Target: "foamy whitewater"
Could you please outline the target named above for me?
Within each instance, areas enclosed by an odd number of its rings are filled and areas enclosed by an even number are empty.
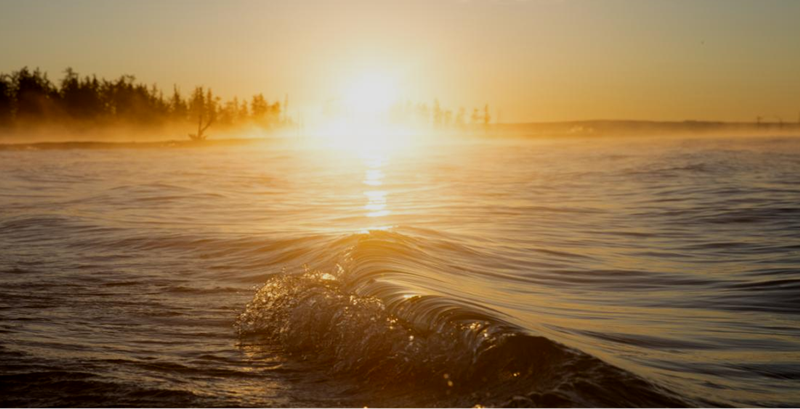
[[[800,138],[705,138],[550,139],[441,143],[383,151],[311,148],[275,143],[154,149],[100,149],[0,151],[0,406],[796,406],[800,405]]]

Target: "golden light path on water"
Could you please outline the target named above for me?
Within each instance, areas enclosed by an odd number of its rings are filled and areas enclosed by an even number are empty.
[[[375,153],[370,157],[366,157],[364,161],[367,168],[365,172],[365,179],[362,184],[366,185],[368,190],[364,191],[364,195],[367,197],[368,201],[364,207],[367,211],[366,216],[372,218],[377,218],[388,215],[390,211],[387,207],[387,198],[388,192],[385,190],[373,190],[383,185],[383,179],[385,175],[381,169],[387,159],[386,154],[379,153]]]
[[[385,170],[391,155],[402,152],[407,153],[420,148],[421,134],[419,129],[391,123],[389,112],[391,105],[398,101],[399,96],[396,78],[386,72],[361,72],[343,84],[341,92],[343,98],[335,102],[335,111],[310,128],[310,146],[322,146],[326,153],[337,155],[344,159],[345,168],[352,166],[352,161],[360,162],[364,166],[363,189],[362,194],[367,200],[363,206],[364,216],[370,220],[369,226],[358,226],[357,231],[386,230],[392,226],[380,225],[392,213],[388,203],[389,190],[384,186]],[[341,181],[347,185],[350,181]]]

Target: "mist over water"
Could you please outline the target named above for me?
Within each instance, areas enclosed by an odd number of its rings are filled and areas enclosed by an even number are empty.
[[[0,151],[0,402],[5,406],[667,406],[800,406],[800,139],[785,137],[698,138],[542,139],[423,145],[382,151],[324,149],[277,143],[200,148]]]

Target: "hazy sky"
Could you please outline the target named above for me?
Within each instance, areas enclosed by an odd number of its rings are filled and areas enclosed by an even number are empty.
[[[800,111],[800,1],[738,0],[530,0],[328,1],[308,0],[274,1],[74,1],[0,0],[0,72],[9,73],[26,65],[49,71],[51,79],[60,79],[67,65],[84,74],[94,73],[108,78],[129,72],[142,81],[171,89],[173,82],[187,92],[195,83],[210,86],[224,97],[247,96],[260,91],[273,101],[288,93],[295,109],[313,110],[341,93],[342,84],[357,75],[379,72],[396,78],[403,98],[430,101],[437,96],[446,107],[491,105],[502,112],[502,121],[542,121],[604,118],[753,120],[758,115],[797,122]]]

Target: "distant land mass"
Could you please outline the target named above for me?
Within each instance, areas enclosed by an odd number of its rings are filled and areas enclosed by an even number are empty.
[[[440,133],[455,138],[497,138],[510,137],[514,138],[613,137],[642,137],[699,136],[800,136],[800,123],[695,121],[597,120],[505,123],[482,125],[470,125]],[[146,133],[126,132],[128,139],[121,140],[108,130],[98,132],[68,133],[64,135],[53,134],[49,139],[46,133],[59,131],[40,129],[37,137],[29,138],[17,133],[15,137],[0,132],[0,150],[96,149],[129,148],[177,148],[207,146],[223,146],[247,144],[260,141],[278,142],[304,138],[310,136],[300,132],[282,134],[242,132],[224,133],[201,144],[185,139],[180,132],[169,128],[138,138]],[[426,133],[437,134],[435,130],[420,132],[423,137]]]
[[[579,121],[504,123],[494,125],[494,129],[498,134],[518,136],[565,136],[570,135],[579,136],[652,136],[706,134],[743,135],[780,134],[800,134],[800,122],[795,123],[779,122],[732,122],[691,120],[681,121],[616,120],[581,120]]]

